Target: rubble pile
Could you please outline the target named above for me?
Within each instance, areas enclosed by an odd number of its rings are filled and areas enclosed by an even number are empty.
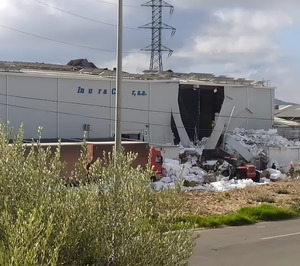
[[[192,144],[189,149],[180,148],[180,153],[184,159],[182,160],[183,164],[176,160],[164,159],[163,170],[163,178],[159,181],[154,183],[154,189],[158,191],[167,188],[175,188],[177,184],[183,184],[183,188],[188,191],[194,190],[203,191],[207,191],[222,192],[234,189],[241,189],[249,186],[262,185],[274,181],[287,178],[286,175],[275,169],[267,169],[261,173],[261,178],[259,184],[250,179],[243,179],[239,180],[226,178],[220,174],[224,169],[228,168],[229,164],[225,161],[218,168],[218,175],[210,173],[209,169],[213,167],[217,161],[206,161],[200,168],[199,159],[207,141],[206,138],[196,144],[196,146]],[[278,134],[276,129],[264,130],[252,130],[236,129],[228,135],[230,135],[256,156],[264,152],[264,147],[281,147],[300,146],[300,142],[290,141],[279,135]]]
[[[257,156],[263,152],[264,152],[264,147],[278,147],[283,148],[295,146],[300,146],[300,141],[292,141],[287,139],[283,137],[278,134],[277,129],[263,130],[248,130],[236,128],[234,131],[228,134],[240,143],[245,147],[255,156]],[[225,147],[230,150],[229,146]]]

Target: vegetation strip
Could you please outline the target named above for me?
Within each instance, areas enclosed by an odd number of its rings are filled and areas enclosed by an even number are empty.
[[[178,229],[183,226],[189,225],[190,227],[197,228],[213,228],[220,227],[225,225],[230,226],[236,226],[247,225],[256,223],[260,221],[273,221],[289,219],[295,218],[300,216],[300,213],[296,211],[281,208],[267,204],[265,204],[258,207],[249,207],[240,209],[238,212],[229,215],[223,216],[210,216],[206,217],[196,216],[182,216],[175,219],[173,228]]]

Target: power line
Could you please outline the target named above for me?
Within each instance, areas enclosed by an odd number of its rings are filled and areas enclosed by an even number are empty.
[[[61,8],[55,6],[44,2],[39,0],[31,0],[44,5],[50,7],[59,11],[76,17],[87,20],[93,22],[109,26],[117,27],[117,25],[115,24],[109,23],[102,21],[97,20],[74,13]],[[139,28],[131,27],[122,27],[128,29],[132,29],[139,30]]]
[[[94,0],[101,3],[103,3],[113,5],[115,5],[116,7],[117,3],[110,2],[99,0]],[[127,7],[139,8],[142,6],[135,5],[131,5],[125,4],[122,6]]]
[[[0,103],[0,105],[14,107],[26,110],[40,111],[48,113],[52,113],[56,114],[73,116],[82,117],[92,119],[103,120],[113,122],[115,122],[115,119],[104,117],[91,116],[87,115],[77,114],[66,112],[55,111],[42,109],[38,108],[29,107],[18,105],[12,104]],[[152,123],[146,123],[134,121],[129,121],[123,120],[120,122],[125,123],[129,123],[141,125],[145,125],[146,124],[150,126],[155,126],[171,128],[171,125]],[[177,127],[175,128],[182,129],[189,129],[193,130],[196,128],[182,127]],[[203,128],[202,128],[198,130],[203,131],[212,130],[211,128],[207,129]],[[216,131],[223,132],[223,130],[219,130],[213,129]],[[234,131],[227,131],[232,133]]]
[[[61,41],[47,37],[42,36],[27,32],[14,28],[3,25],[0,24],[0,27],[10,30],[27,35],[38,38],[54,42],[70,46],[76,47],[93,50],[105,52],[111,52],[115,53],[116,51],[114,50],[98,48],[75,44],[63,41]]]
[[[65,104],[82,105],[80,106],[97,107],[104,108],[115,109],[115,107],[108,105],[93,104],[89,103],[84,103],[68,101],[63,101],[53,100],[42,98],[31,97],[14,95],[4,94],[0,93],[0,96],[4,96],[23,99],[40,101],[49,102],[60,104],[60,103]],[[154,113],[174,114],[181,115],[181,113],[177,112],[167,111],[146,109],[136,108],[127,107],[123,107],[119,109],[125,110],[140,111]],[[267,118],[251,117],[238,116],[222,115],[218,115],[218,117],[223,118],[230,118],[241,119],[258,120],[269,121],[273,121],[274,119]]]
[[[0,27],[23,34],[33,37],[42,39],[53,42],[70,46],[75,47],[92,50],[103,52],[116,53],[116,50],[106,49],[93,47],[77,44],[61,41],[51,38],[35,34],[21,30],[7,26],[0,24]],[[123,54],[130,54],[133,52],[123,52]],[[141,52],[136,52],[136,54],[144,54]]]

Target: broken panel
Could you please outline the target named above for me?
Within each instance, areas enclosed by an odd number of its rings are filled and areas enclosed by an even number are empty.
[[[224,99],[224,87],[218,86],[205,86],[185,85],[180,85],[180,86],[178,99],[181,117],[185,128],[188,135],[191,141],[201,140],[204,137],[210,137],[215,121],[215,114],[220,112]]]

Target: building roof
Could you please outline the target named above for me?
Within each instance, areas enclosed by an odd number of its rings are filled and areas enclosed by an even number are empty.
[[[76,60],[72,60],[66,65],[71,66],[75,66],[83,68],[94,68],[94,69],[98,67],[94,64],[95,63],[90,62],[86,59],[74,59]]]
[[[289,105],[285,106],[279,106],[279,109],[277,110],[275,110],[274,114],[276,117],[285,118],[300,118],[300,105]]]
[[[278,127],[300,127],[300,123],[298,122],[293,121],[277,117],[274,117],[274,125]]]
[[[97,76],[105,78],[116,78],[116,69],[111,70],[107,68],[99,68],[97,67],[86,59],[77,59],[75,60],[71,60],[67,65],[63,65],[42,63],[19,62],[15,61],[11,62],[5,61],[0,61],[0,72],[13,72],[22,73],[32,71],[50,72],[79,74],[85,74]],[[256,87],[271,87],[268,81],[260,81],[256,82],[252,80],[248,80],[244,78],[235,78],[224,75],[216,76],[210,73],[177,73],[170,70],[161,72],[145,71],[141,74],[134,74],[123,72],[123,79],[142,80],[169,80],[196,83],[205,83],[217,85],[244,85]]]

